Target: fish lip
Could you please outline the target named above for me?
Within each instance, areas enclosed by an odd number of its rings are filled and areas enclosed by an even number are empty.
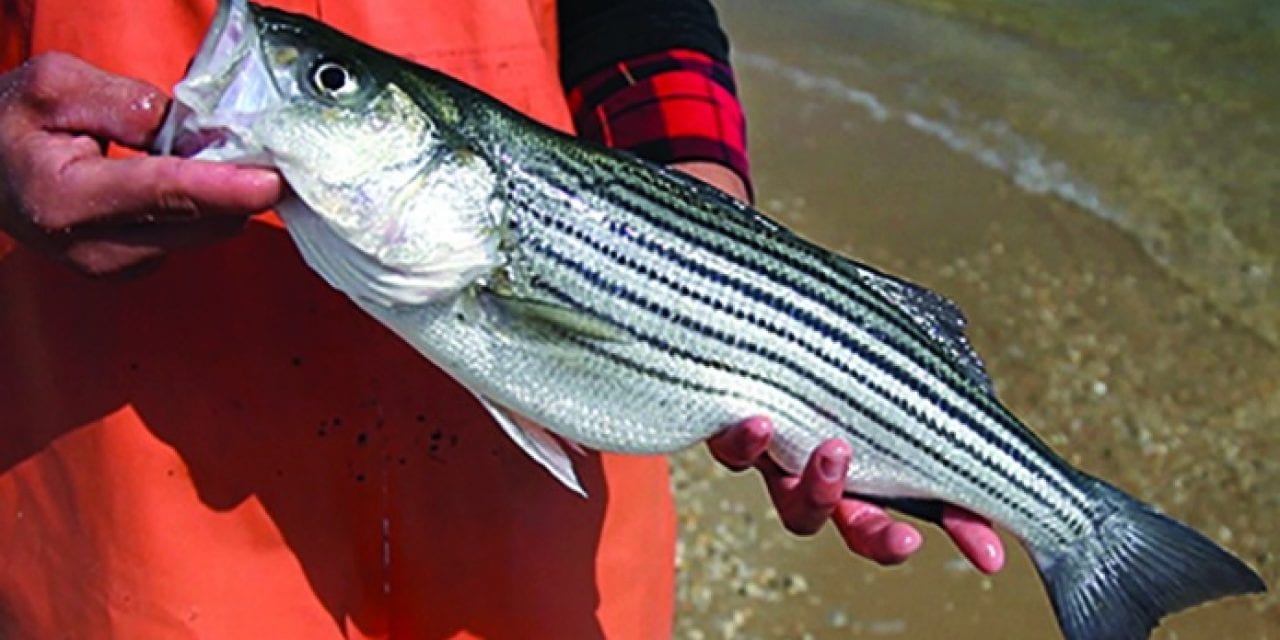
[[[151,149],[158,154],[191,157],[207,149],[236,142],[247,143],[243,123],[235,117],[236,113],[219,114],[219,108],[239,71],[236,67],[247,64],[255,66],[267,77],[271,90],[279,97],[282,93],[266,64],[258,33],[256,7],[245,0],[220,0],[210,25],[182,80],[174,88],[174,97]],[[248,156],[261,151],[251,144],[243,145]]]

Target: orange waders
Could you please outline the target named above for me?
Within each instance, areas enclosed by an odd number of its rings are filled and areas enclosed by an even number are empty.
[[[664,459],[589,455],[576,459],[589,501],[570,493],[515,448],[463,390],[308,271],[277,224],[260,220],[239,237],[213,247],[172,255],[156,273],[128,282],[91,280],[0,239],[0,638],[306,638],[659,638],[671,634],[674,519]],[[546,0],[280,2],[289,10],[311,13],[366,40],[457,75],[555,126],[569,123],[557,77],[554,2]],[[65,50],[107,70],[170,87],[178,79],[213,13],[213,0],[13,0],[0,7],[0,70],[42,51]]]

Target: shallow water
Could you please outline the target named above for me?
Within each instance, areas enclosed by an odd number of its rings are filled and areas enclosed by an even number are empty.
[[[1280,584],[1280,493],[1280,297],[1276,282],[1280,235],[1263,233],[1280,223],[1279,84],[1280,48],[1275,11],[1259,3],[1173,4],[1070,2],[1030,12],[1010,0],[873,2],[858,0],[726,0],[717,4],[735,45],[735,62],[751,124],[758,204],[800,232],[830,247],[932,286],[958,301],[971,318],[971,334],[1006,404],[1073,463],[1111,481],[1212,536],[1253,565],[1273,587]],[[832,534],[798,540],[780,529],[755,479],[731,477],[694,450],[680,457],[675,473],[682,514],[679,637],[796,637],[1017,638],[1056,637],[1051,612],[1033,568],[1015,545],[1005,572],[987,579],[966,568],[942,537],[930,534],[924,552],[905,566],[888,570],[851,557]],[[1280,600],[1272,595],[1222,601],[1172,618],[1155,635],[1164,638],[1280,638]]]
[[[888,3],[845,0],[812,0],[792,4],[797,31],[772,30],[761,48],[739,47],[739,64],[783,73],[801,85],[846,80],[872,97],[884,112],[1009,177],[1025,191],[1050,194],[1116,224],[1167,272],[1276,345],[1280,345],[1280,208],[1280,42],[1280,3],[1264,0],[1144,2],[1107,0],[1037,3],[1014,0],[902,0],[920,11]],[[751,2],[725,3],[728,15]],[[820,51],[803,46],[826,40]]]

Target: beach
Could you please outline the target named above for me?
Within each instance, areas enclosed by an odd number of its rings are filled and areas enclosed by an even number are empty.
[[[970,319],[969,337],[982,355],[1002,401],[1066,459],[1202,531],[1252,565],[1274,589],[1271,594],[1223,600],[1170,618],[1154,638],[1280,638],[1280,533],[1280,340],[1276,220],[1280,161],[1268,150],[1273,95],[1235,88],[1231,76],[1151,81],[1149,86],[1123,76],[1124,60],[1090,60],[1107,43],[1054,36],[989,1],[968,14],[944,2],[908,2],[723,0],[716,5],[733,43],[735,67],[750,126],[755,191],[760,209],[824,246],[933,288],[956,301]],[[1052,611],[1029,558],[1011,537],[1006,570],[987,578],[968,567],[946,539],[927,525],[925,549],[905,565],[888,570],[851,555],[831,530],[809,539],[787,534],[772,513],[758,478],[724,472],[699,448],[678,456],[673,474],[681,515],[677,638],[1056,638]]]

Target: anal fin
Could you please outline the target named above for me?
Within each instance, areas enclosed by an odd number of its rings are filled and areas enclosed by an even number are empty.
[[[577,477],[571,459],[557,440],[547,430],[526,420],[517,420],[513,413],[479,394],[475,394],[480,403],[490,414],[502,429],[519,447],[565,486],[585,498],[587,494]]]

